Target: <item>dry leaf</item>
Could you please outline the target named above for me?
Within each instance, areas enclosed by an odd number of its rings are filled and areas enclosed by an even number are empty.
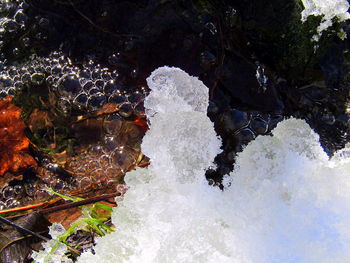
[[[6,97],[0,101],[0,170],[0,177],[7,171],[16,172],[22,168],[33,165],[36,163],[32,156],[28,152],[28,148],[30,141],[25,135],[25,130],[26,126],[21,119],[21,109],[11,103],[13,97]]]

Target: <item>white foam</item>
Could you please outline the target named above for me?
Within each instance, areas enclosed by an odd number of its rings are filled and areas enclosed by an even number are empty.
[[[82,255],[77,262],[92,263],[98,262],[163,263],[173,262],[224,263],[282,263],[316,263],[331,262],[343,263],[350,261],[350,158],[346,153],[350,148],[338,153],[334,160],[329,160],[319,144],[318,137],[303,120],[292,119],[281,122],[273,132],[273,136],[261,136],[250,143],[238,157],[235,171],[225,178],[226,190],[221,191],[208,185],[204,178],[204,169],[212,163],[214,156],[220,152],[220,143],[211,124],[202,109],[207,107],[207,101],[199,108],[200,103],[194,98],[183,97],[179,91],[173,93],[175,97],[173,101],[166,91],[166,87],[155,88],[151,87],[151,97],[160,99],[159,103],[146,103],[148,110],[153,113],[150,129],[143,140],[142,149],[151,159],[152,163],[147,169],[138,169],[127,174],[125,180],[129,188],[124,197],[118,199],[118,207],[114,209],[112,219],[117,228],[116,232],[99,239],[95,248],[95,255],[89,252]],[[186,79],[191,78],[185,73],[175,68],[162,68],[155,71],[152,76],[162,75],[165,79],[164,83],[169,83],[175,71],[177,77]],[[203,84],[193,77],[193,84],[180,89],[195,89]],[[162,97],[172,106],[168,108],[162,101]],[[188,90],[185,94],[195,94],[195,91]]]

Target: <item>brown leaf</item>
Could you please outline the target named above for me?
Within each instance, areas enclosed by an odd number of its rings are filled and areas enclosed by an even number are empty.
[[[21,118],[21,109],[11,103],[13,97],[7,97],[0,101],[0,170],[0,176],[4,175],[6,171],[16,172],[22,168],[36,164],[36,163],[32,156],[29,155],[28,151],[28,147],[30,142],[28,138],[26,137],[24,132],[26,127]]]
[[[111,103],[107,103],[105,104],[101,107],[102,108],[98,110],[96,114],[97,116],[105,114],[109,114],[117,112],[119,110],[119,106],[117,104]]]
[[[81,216],[82,216],[82,213],[78,206],[77,208],[73,208],[56,212],[46,215],[46,217],[50,223],[61,223],[67,230],[71,225],[71,224]]]
[[[2,223],[0,225],[0,262],[6,263],[21,262],[27,262],[26,258],[28,258],[32,251],[32,246],[42,240],[37,240],[37,238],[26,238],[27,234],[21,232],[12,226],[6,225]],[[14,223],[34,232],[41,232],[47,229],[48,223],[41,215],[36,213],[33,213],[22,217],[14,221]]]

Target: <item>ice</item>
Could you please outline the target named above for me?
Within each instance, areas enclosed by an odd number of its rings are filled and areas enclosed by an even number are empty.
[[[36,263],[73,263],[73,261],[66,256],[67,251],[67,246],[61,242],[57,241],[59,236],[63,235],[66,231],[64,227],[60,224],[56,223],[53,223],[49,228],[49,233],[52,239],[42,244],[44,250],[42,250],[38,252],[34,252],[32,253],[32,257]],[[54,250],[52,249],[55,248]]]
[[[118,199],[118,207],[114,208],[112,219],[117,228],[115,232],[99,239],[94,249],[96,253],[86,252],[79,258],[78,262],[176,263],[250,263],[348,263],[350,258],[350,150],[348,146],[329,160],[319,143],[319,138],[303,120],[290,119],[279,123],[273,131],[273,136],[260,136],[249,144],[238,156],[235,170],[225,178],[225,191],[209,186],[205,180],[204,169],[211,165],[215,155],[220,152],[220,141],[216,135],[213,127],[203,110],[207,107],[207,96],[203,105],[195,98],[186,98],[191,94],[198,94],[193,90],[204,85],[177,68],[161,68],[152,73],[153,77],[161,76],[163,80],[151,88],[151,100],[147,100],[147,109],[152,112],[150,129],[147,133],[142,144],[142,149],[151,159],[151,165],[146,169],[138,169],[127,174],[125,180],[129,188],[123,197]],[[184,83],[192,83],[188,86],[176,87],[179,78],[184,78]],[[168,87],[172,90],[173,100],[169,94]],[[167,107],[162,98],[172,106]],[[149,85],[153,85],[153,80],[148,79]]]
[[[151,120],[154,113],[174,113],[188,111],[190,112],[195,111],[206,113],[209,101],[208,89],[198,78],[190,76],[179,68],[165,66],[154,71],[147,79],[147,83],[152,92],[147,97],[145,101],[145,106],[148,118]]]
[[[313,37],[314,40],[318,41],[323,31],[330,27],[332,25],[332,21],[335,17],[340,21],[344,21],[350,18],[350,14],[348,13],[349,5],[348,0],[302,0],[305,9],[302,11],[301,15],[302,15],[301,19],[304,23],[310,15],[319,16],[323,16],[320,24],[317,29],[318,34]]]

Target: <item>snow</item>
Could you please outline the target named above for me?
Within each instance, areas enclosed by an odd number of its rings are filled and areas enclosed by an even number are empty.
[[[148,263],[152,262],[240,263],[303,263],[350,262],[350,146],[339,152],[330,161],[320,145],[318,137],[304,121],[295,119],[286,120],[278,124],[271,136],[260,136],[249,144],[238,156],[235,170],[224,179],[225,191],[209,186],[204,177],[205,169],[212,164],[214,158],[220,151],[221,142],[205,112],[208,104],[207,91],[199,80],[176,68],[163,67],[156,70],[147,80],[152,92],[145,102],[148,111],[151,125],[142,144],[142,151],[151,158],[151,165],[146,169],[138,169],[127,174],[125,180],[129,188],[123,197],[117,197],[118,206],[113,211],[112,220],[117,228],[115,232],[97,240],[94,253],[86,252],[77,260],[84,263],[109,262]]]
[[[302,11],[301,15],[302,15],[301,19],[304,23],[310,15],[318,16],[322,16],[322,20],[320,24],[317,29],[317,35],[315,35],[313,39],[316,41],[318,41],[323,31],[330,27],[334,18],[338,18],[340,21],[344,21],[350,18],[350,14],[348,13],[349,5],[348,0],[302,0],[305,9]]]

